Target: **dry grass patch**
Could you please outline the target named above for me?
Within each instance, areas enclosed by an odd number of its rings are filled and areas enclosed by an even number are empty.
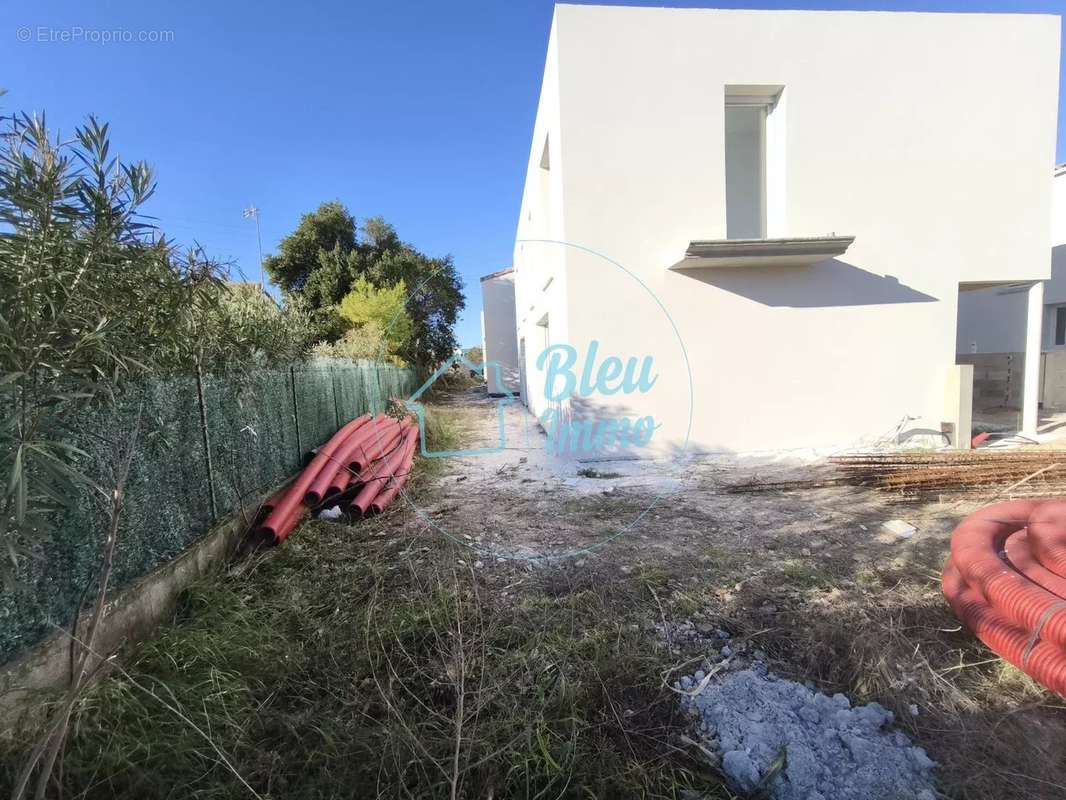
[[[358,528],[318,522],[303,526],[284,546],[190,591],[179,616],[159,637],[131,653],[124,671],[101,681],[79,704],[55,790],[76,798],[229,797],[375,797],[623,797],[680,798],[687,788],[704,797],[729,797],[718,776],[677,743],[677,705],[661,681],[662,655],[648,636],[646,576],[599,575],[565,569],[541,572],[510,564],[477,570],[459,565],[470,553],[434,538],[392,538],[388,515]]]

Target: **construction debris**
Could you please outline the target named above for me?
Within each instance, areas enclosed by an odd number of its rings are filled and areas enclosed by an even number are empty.
[[[894,539],[908,539],[912,537],[916,531],[916,527],[902,520],[894,519],[883,523],[881,527],[883,531]]]
[[[281,543],[310,510],[319,511],[324,502],[331,506],[338,505],[356,518],[383,511],[404,486],[411,471],[420,428],[408,417],[398,420],[383,413],[375,417],[364,415],[347,423],[323,445],[297,478],[263,503],[249,531],[249,539],[256,545]],[[325,518],[335,518],[332,513],[326,513]]]
[[[993,504],[971,515],[952,533],[951,556],[945,567],[942,582],[944,593],[957,617],[997,654],[1054,692],[1066,697],[1066,502],[1021,500]]]
[[[923,748],[914,746],[904,733],[892,730],[894,714],[875,702],[854,707],[844,694],[829,696],[770,673],[758,662],[750,668],[717,678],[701,671],[676,683],[674,689],[683,695],[682,706],[698,725],[699,747],[711,763],[719,763],[731,786],[746,796],[785,800],[868,800],[872,798],[896,798],[900,800],[934,800],[936,795],[932,771],[935,765]]]
[[[736,493],[801,490],[837,486],[867,486],[895,494],[899,500],[934,500],[980,498],[994,499],[1066,495],[1066,450],[1037,448],[1029,450],[972,451],[904,451],[892,453],[874,452],[831,457],[828,462],[841,474],[826,478],[765,482],[756,480],[729,487],[729,491]]]

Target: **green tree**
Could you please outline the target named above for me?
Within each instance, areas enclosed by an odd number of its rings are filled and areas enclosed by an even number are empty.
[[[366,255],[365,272],[376,285],[392,285],[402,280],[408,288],[407,308],[415,327],[407,350],[407,360],[423,365],[437,364],[451,356],[458,344],[454,334],[454,326],[465,304],[461,282],[451,257],[431,258],[412,247],[399,241],[390,225],[379,219],[367,221],[375,222],[379,229],[379,234],[387,246],[373,249]]]
[[[321,204],[314,212],[303,215],[295,231],[284,238],[279,245],[279,253],[264,258],[264,267],[271,280],[287,292],[299,292],[315,287],[307,287],[310,277],[324,267],[319,257],[322,251],[330,252],[335,250],[343,257],[353,250],[356,244],[356,225],[354,219],[338,200]],[[339,300],[339,295],[316,305],[333,304]]]
[[[413,332],[413,323],[406,309],[407,293],[405,283],[401,280],[391,287],[377,288],[363,274],[356,281],[351,291],[343,298],[338,307],[338,314],[354,328],[361,328],[372,323],[381,332],[387,352],[391,355],[403,355]]]
[[[351,360],[387,361],[398,366],[405,366],[405,362],[397,356],[389,353],[384,330],[377,322],[369,322],[362,326],[349,330],[338,341],[331,343],[322,342],[315,346],[313,353],[315,357]]]
[[[479,366],[482,365],[484,360],[482,348],[479,346],[474,346],[464,350],[464,357],[471,363]]]
[[[265,259],[266,270],[286,293],[287,301],[308,314],[321,339],[327,342],[338,341],[347,328],[335,309],[362,276],[377,288],[392,288],[402,281],[407,290],[406,309],[412,325],[411,333],[399,355],[406,361],[423,365],[435,364],[449,357],[457,346],[452,329],[465,303],[460,280],[451,257],[431,258],[401,240],[393,227],[379,217],[368,218],[359,230],[349,211],[336,202],[322,204],[315,212],[302,216],[298,229],[281,241],[278,255]]]

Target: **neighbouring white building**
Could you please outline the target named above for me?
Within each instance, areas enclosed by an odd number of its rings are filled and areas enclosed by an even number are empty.
[[[1025,362],[1029,284],[1017,284],[966,291],[960,294],[957,339],[958,362],[973,364],[975,369],[975,401],[993,409],[997,406],[1016,407],[1022,402],[1021,379]],[[1052,180],[1051,231],[1051,277],[1043,285],[1043,294],[1039,351],[1042,357],[1039,396],[1044,405],[1059,409],[1066,408],[1066,165],[1057,165]]]
[[[513,268],[507,268],[482,277],[480,281],[482,296],[482,312],[481,317],[483,358],[485,363],[493,362],[499,365],[499,370],[489,369],[484,370],[489,395],[520,394],[518,352],[516,329],[514,277]]]
[[[573,421],[627,415],[652,417],[657,447],[729,451],[846,445],[909,432],[955,430],[957,442],[969,441],[970,368],[955,366],[959,289],[1037,283],[1050,277],[1051,181],[1058,98],[1060,18],[1046,15],[702,10],[557,5],[551,29],[513,256],[515,313],[522,397],[535,413]],[[565,342],[579,357],[571,372],[583,380],[547,385],[551,356]],[[1037,375],[1030,371],[1025,398],[1035,426]],[[1025,350],[1040,347],[1030,323]],[[1034,287],[1026,300],[1042,306]]]

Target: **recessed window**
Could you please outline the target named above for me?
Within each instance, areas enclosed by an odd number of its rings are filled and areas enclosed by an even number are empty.
[[[728,239],[761,239],[767,237],[768,174],[770,167],[768,155],[768,127],[780,93],[780,87],[727,87],[725,96],[724,135],[726,193],[726,235]]]
[[[1056,308],[1055,325],[1055,337],[1054,341],[1055,345],[1066,345],[1066,306],[1059,306]]]
[[[765,236],[765,109],[757,106],[734,106],[727,103],[725,121],[726,187],[727,235],[728,239],[756,239]]]

